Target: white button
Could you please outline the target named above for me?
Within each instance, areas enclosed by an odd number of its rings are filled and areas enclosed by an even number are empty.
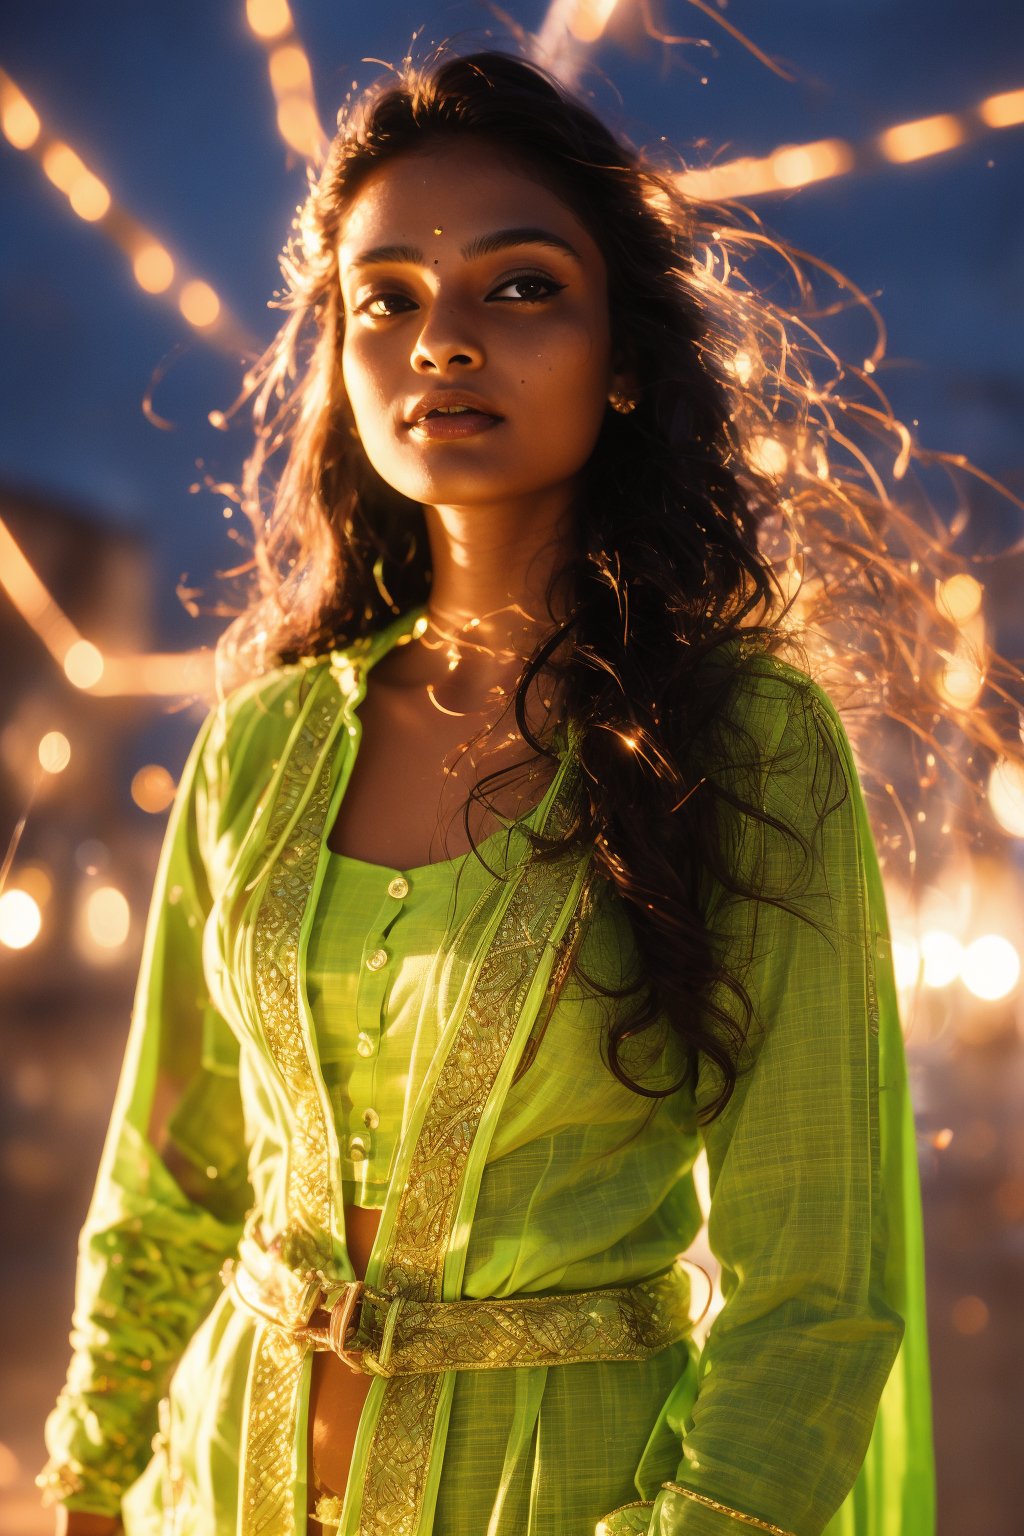
[[[348,1148],[350,1161],[358,1162],[365,1160],[368,1154],[365,1140],[358,1136],[354,1136],[349,1139]]]
[[[379,1124],[379,1116],[376,1110],[372,1108],[367,1108],[363,1114],[363,1120],[364,1124],[367,1128],[372,1130],[377,1128]]]
[[[367,968],[371,971],[377,971],[383,968],[387,964],[388,958],[388,954],[386,950],[382,948],[378,948],[371,953],[366,962]]]
[[[387,888],[389,896],[396,899],[402,899],[408,894],[410,887],[408,880],[400,876],[391,880]]]
[[[357,1038],[357,1053],[364,1058],[371,1057],[374,1053],[375,1047],[373,1039],[366,1032],[360,1032]]]

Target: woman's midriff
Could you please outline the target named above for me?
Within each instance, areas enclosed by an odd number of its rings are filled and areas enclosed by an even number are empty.
[[[325,1351],[314,1354],[309,1398],[308,1475],[311,1511],[319,1494],[344,1495],[357,1430],[363,1406],[372,1384],[372,1376],[351,1371],[333,1352]],[[381,1217],[380,1210],[345,1206],[346,1237],[350,1261],[357,1278],[365,1278],[367,1265]],[[309,1536],[321,1536],[323,1526],[311,1519],[309,1523]]]

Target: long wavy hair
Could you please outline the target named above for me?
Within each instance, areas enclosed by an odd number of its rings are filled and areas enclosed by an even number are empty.
[[[709,927],[706,896],[716,883],[741,900],[786,902],[765,872],[744,884],[728,851],[736,815],[765,822],[811,857],[811,843],[736,789],[738,763],[757,778],[761,745],[733,728],[731,702],[745,675],[768,653],[795,660],[854,715],[903,720],[914,751],[958,760],[935,726],[944,719],[991,754],[1015,751],[1014,669],[967,640],[949,603],[936,602],[936,584],[964,570],[951,533],[908,471],[925,460],[953,473],[964,461],[918,450],[872,378],[884,339],[860,368],[847,368],[811,324],[844,304],[871,304],[831,268],[772,239],[743,205],[700,203],[682,191],[680,167],[623,143],[586,104],[529,59],[492,51],[459,56],[444,48],[419,64],[408,60],[344,106],[322,170],[309,172],[309,191],[280,260],[286,289],[274,299],[286,317],[275,342],[251,370],[232,412],[251,399],[257,436],[238,495],[253,528],[247,605],[222,638],[218,657],[224,682],[361,638],[428,597],[430,574],[423,512],[374,474],[355,432],[338,365],[344,324],[336,251],[341,221],[367,175],[390,160],[441,142],[484,141],[558,194],[593,235],[607,266],[612,337],[627,345],[639,387],[639,406],[628,416],[610,410],[585,474],[576,552],[552,582],[550,631],[524,665],[511,705],[533,760],[555,754],[551,737],[531,733],[525,707],[530,686],[556,672],[576,737],[583,789],[577,819],[556,849],[538,838],[535,856],[548,858],[568,844],[593,846],[596,871],[623,899],[635,938],[638,967],[614,995],[632,1000],[612,1013],[606,1060],[618,1079],[651,1098],[678,1088],[643,1084],[626,1071],[624,1046],[665,1018],[682,1043],[689,1073],[702,1051],[719,1069],[722,1090],[701,1116],[711,1121],[731,1097],[752,1009],[740,969],[727,965]],[[741,261],[781,261],[792,290],[770,301],[768,275],[755,285]],[[954,686],[973,670],[998,707],[966,710]],[[807,268],[839,285],[840,303],[819,304]],[[471,800],[487,800],[492,774],[471,789]],[[1000,700],[1014,717],[1008,729],[997,718]]]

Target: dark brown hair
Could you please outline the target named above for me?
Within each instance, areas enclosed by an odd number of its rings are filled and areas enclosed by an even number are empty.
[[[277,341],[247,378],[258,433],[240,494],[255,531],[256,598],[225,635],[220,654],[225,679],[355,640],[427,598],[430,574],[422,510],[383,484],[369,466],[353,426],[337,363],[344,325],[335,246],[348,203],[371,169],[440,141],[483,140],[553,188],[593,234],[607,265],[613,336],[629,349],[641,400],[631,415],[610,411],[586,473],[577,554],[556,578],[569,600],[523,671],[513,700],[519,727],[534,753],[552,755],[553,742],[530,735],[524,710],[529,687],[556,672],[577,737],[585,796],[567,842],[594,845],[597,870],[626,903],[640,964],[607,1038],[609,1067],[640,1093],[662,1094],[625,1073],[621,1046],[665,1017],[683,1042],[691,1069],[702,1051],[720,1068],[724,1083],[708,1119],[729,1101],[751,1006],[740,975],[715,951],[706,911],[714,882],[743,899],[784,902],[785,893],[743,883],[728,852],[730,819],[753,816],[810,853],[810,843],[735,788],[741,763],[757,781],[760,745],[731,727],[731,702],[760,655],[779,652],[813,671],[833,695],[903,719],[923,743],[941,714],[990,747],[1007,747],[986,717],[958,712],[936,673],[936,655],[963,662],[955,626],[934,601],[935,581],[962,569],[937,518],[929,526],[889,493],[916,456],[907,430],[894,419],[872,377],[873,363],[848,371],[809,326],[817,313],[804,266],[838,275],[769,238],[743,209],[688,199],[675,171],[619,141],[589,108],[531,62],[495,51],[455,57],[444,50],[422,65],[405,64],[348,104],[282,258],[286,318]],[[781,259],[798,292],[774,303],[745,276],[739,259]],[[889,466],[879,468],[856,434],[874,438]],[[993,658],[978,659],[990,685],[999,689]],[[470,793],[486,799],[488,779]]]

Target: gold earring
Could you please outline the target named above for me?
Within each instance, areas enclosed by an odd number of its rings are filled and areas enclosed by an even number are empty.
[[[638,403],[637,399],[620,390],[615,390],[608,398],[612,408],[621,414],[627,414],[632,412]]]

